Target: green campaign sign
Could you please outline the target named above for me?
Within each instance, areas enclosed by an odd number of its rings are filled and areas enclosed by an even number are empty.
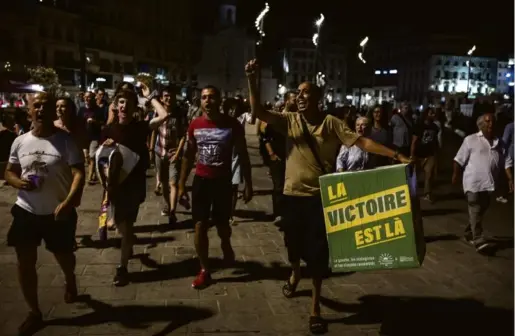
[[[336,173],[320,177],[321,194],[324,210],[325,223],[330,254],[330,263],[332,270],[346,272],[350,271],[373,270],[388,268],[408,268],[421,266],[425,253],[425,246],[419,202],[416,196],[416,176],[408,174],[409,167],[405,163],[363,171]]]

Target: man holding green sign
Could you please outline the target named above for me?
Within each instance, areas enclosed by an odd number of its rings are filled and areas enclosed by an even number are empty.
[[[245,70],[248,77],[250,102],[254,116],[276,128],[276,130],[286,135],[286,167],[284,193],[284,237],[292,270],[292,274],[283,288],[283,294],[289,298],[294,295],[300,279],[300,259],[305,260],[313,280],[312,303],[309,325],[311,333],[325,333],[327,326],[320,316],[320,299],[322,279],[327,270],[329,263],[328,245],[324,221],[324,213],[320,192],[319,177],[334,171],[336,155],[342,144],[348,147],[355,145],[364,151],[396,159],[404,163],[411,163],[408,158],[367,138],[361,137],[351,131],[343,121],[319,110],[318,103],[322,97],[322,90],[315,85],[307,82],[299,85],[297,99],[298,113],[280,113],[263,110],[256,84],[257,63],[253,59],[246,66]]]

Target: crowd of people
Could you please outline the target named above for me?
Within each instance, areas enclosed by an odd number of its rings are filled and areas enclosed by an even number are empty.
[[[388,112],[381,106],[376,106],[365,113],[358,114],[350,108],[328,112],[321,109],[322,89],[309,82],[300,84],[297,91],[286,93],[281,105],[266,106],[261,103],[257,83],[258,65],[254,59],[245,66],[249,88],[248,104],[243,97],[222,99],[219,88],[206,85],[188,106],[178,102],[175,88],[168,87],[153,91],[143,83],[136,87],[130,83],[121,83],[110,101],[103,90],[83,93],[76,101],[66,97],[54,97],[44,92],[27,96],[28,115],[3,113],[0,135],[2,161],[7,161],[5,181],[20,192],[12,209],[13,220],[6,243],[15,248],[18,260],[19,284],[31,312],[19,329],[22,335],[41,326],[43,322],[38,300],[36,264],[38,247],[43,240],[47,249],[53,253],[64,274],[65,302],[74,302],[77,298],[75,263],[77,212],[85,184],[98,184],[95,168],[95,154],[100,146],[124,145],[139,156],[138,162],[123,181],[119,180],[120,170],[109,169],[106,193],[110,205],[109,226],[121,233],[120,261],[113,280],[114,286],[126,286],[130,281],[127,266],[133,250],[134,228],[140,205],[146,200],[146,172],[152,165],[156,171],[155,194],[163,197],[162,215],[168,217],[171,227],[177,222],[175,212],[178,204],[192,208],[192,219],[195,225],[194,245],[199,261],[199,271],[192,284],[194,289],[203,289],[212,283],[207,232],[213,223],[217,230],[225,263],[229,266],[236,260],[231,243],[231,227],[238,198],[238,187],[243,184],[242,201],[249,202],[253,196],[252,173],[245,137],[245,124],[257,122],[261,153],[273,184],[272,209],[276,223],[283,232],[291,273],[281,290],[286,298],[294,297],[300,278],[300,260],[306,261],[313,285],[309,327],[312,333],[324,333],[328,326],[321,317],[320,300],[323,279],[328,273],[328,250],[318,177],[329,173],[370,169],[397,163],[413,164],[424,177],[423,199],[434,203],[433,184],[438,165],[438,153],[443,146],[441,135],[446,123],[438,109],[429,107],[416,116],[404,102],[398,111]],[[513,121],[506,126],[504,140],[496,135],[495,115],[488,111],[477,118],[478,130],[466,137],[454,160],[453,183],[462,180],[469,210],[469,223],[463,238],[479,252],[485,250],[489,244],[483,235],[481,221],[502,171],[509,191],[513,191]],[[186,184],[194,167],[191,195],[186,192]]]

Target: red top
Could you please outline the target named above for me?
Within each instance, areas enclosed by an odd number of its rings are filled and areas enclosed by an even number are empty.
[[[196,167],[196,175],[207,178],[215,178],[225,176],[231,176],[232,152],[233,152],[234,142],[244,138],[244,130],[241,124],[235,119],[225,115],[221,115],[219,119],[215,121],[209,119],[202,115],[191,122],[188,129],[188,145],[194,147],[198,153],[198,159]]]

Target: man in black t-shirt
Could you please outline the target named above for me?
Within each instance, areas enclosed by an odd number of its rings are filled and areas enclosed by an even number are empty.
[[[438,134],[440,130],[434,122],[436,115],[435,109],[427,108],[422,114],[420,122],[414,127],[411,150],[411,155],[412,159],[416,160],[418,168],[424,171],[424,199],[433,202],[432,191],[432,187],[435,171],[437,153],[439,148],[438,141]]]

